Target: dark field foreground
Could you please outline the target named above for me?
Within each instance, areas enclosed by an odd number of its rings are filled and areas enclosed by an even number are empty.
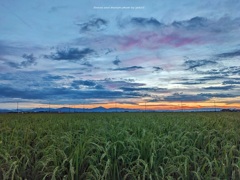
[[[110,179],[108,180],[127,179],[131,180],[138,179],[231,179],[240,179],[240,113],[233,113],[213,112],[211,113],[90,113],[68,114],[0,114],[0,179],[36,179]]]

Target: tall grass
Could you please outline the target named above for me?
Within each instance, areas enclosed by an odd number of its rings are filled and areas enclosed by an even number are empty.
[[[217,113],[100,113],[58,114],[0,114],[0,179],[72,179],[190,179],[240,179],[240,113],[224,113]]]

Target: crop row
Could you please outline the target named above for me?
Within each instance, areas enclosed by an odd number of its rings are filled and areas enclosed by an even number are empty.
[[[5,114],[0,116],[0,179],[132,179],[226,179],[240,179],[240,124],[239,113],[80,113],[78,114]]]

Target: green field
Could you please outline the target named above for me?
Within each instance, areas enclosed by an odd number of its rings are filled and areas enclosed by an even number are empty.
[[[0,179],[32,179],[36,180],[41,179],[107,179],[111,180],[120,179],[192,179],[240,179],[240,113],[233,113],[214,112],[210,113],[90,113],[68,114],[0,114]]]

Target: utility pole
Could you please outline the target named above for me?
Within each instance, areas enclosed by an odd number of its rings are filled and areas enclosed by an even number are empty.
[[[214,101],[214,107],[216,113],[216,108],[215,99]]]
[[[146,111],[146,101],[145,103],[145,113]]]
[[[17,114],[19,112],[18,105],[18,101],[17,104]]]
[[[183,111],[182,100],[181,102],[181,107],[182,113]]]

